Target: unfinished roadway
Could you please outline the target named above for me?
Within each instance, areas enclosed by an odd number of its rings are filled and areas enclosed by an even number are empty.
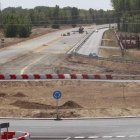
[[[80,34],[77,32],[73,33],[73,31],[78,31],[78,28],[71,28],[73,29],[68,29],[59,31],[52,33],[24,42],[11,46],[6,48],[0,49],[0,74],[37,74],[56,73],[57,69],[57,68],[60,64],[67,56],[67,52],[77,43],[87,35],[84,31],[84,34]],[[96,29],[95,25],[91,25],[93,26],[89,26],[85,27],[85,31],[86,31],[89,33]],[[72,34],[69,36],[60,36],[63,34],[67,34],[68,31]],[[98,38],[98,42],[100,42],[102,38],[99,38],[95,34],[96,38],[95,40],[97,41],[97,37]],[[102,26],[97,26],[97,28],[102,27],[106,27],[109,25],[100,25]],[[101,33],[99,33],[100,35],[101,37]],[[90,40],[93,39],[92,37]]]
[[[54,33],[52,33],[24,42],[5,48],[1,49],[0,52],[0,73],[3,74],[28,74],[39,73],[43,74],[50,73],[55,73],[56,71],[56,67],[60,64],[62,60],[66,58],[66,53],[79,41],[84,37],[85,37],[86,33],[82,34],[80,34],[77,32],[74,34],[72,31],[78,31],[78,28],[72,29],[70,29],[58,31]],[[85,30],[88,31],[93,30],[95,26],[91,26],[89,27],[85,27]],[[67,32],[71,32],[71,36],[61,36],[61,34],[67,34]]]

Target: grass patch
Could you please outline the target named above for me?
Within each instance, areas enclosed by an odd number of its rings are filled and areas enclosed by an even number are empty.
[[[102,44],[102,46],[108,46],[115,47],[119,47],[118,44],[118,42],[114,34],[114,29],[111,29],[107,30],[104,34]]]

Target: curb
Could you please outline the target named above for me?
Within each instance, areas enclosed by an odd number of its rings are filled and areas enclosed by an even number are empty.
[[[58,119],[54,118],[21,118],[7,117],[0,117],[0,119],[4,119],[19,120],[53,120],[57,121],[70,120],[85,120],[100,119],[124,119],[131,118],[129,119],[134,118],[140,118],[140,116],[117,116],[115,117],[92,117],[78,118],[62,118]]]

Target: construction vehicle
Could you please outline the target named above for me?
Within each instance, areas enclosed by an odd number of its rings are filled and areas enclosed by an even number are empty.
[[[79,30],[79,34],[83,34],[84,30],[83,26],[80,26]]]

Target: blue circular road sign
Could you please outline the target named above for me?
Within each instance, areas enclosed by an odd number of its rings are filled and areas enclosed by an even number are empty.
[[[60,99],[62,97],[62,93],[60,91],[56,91],[53,93],[53,97],[56,99]]]

